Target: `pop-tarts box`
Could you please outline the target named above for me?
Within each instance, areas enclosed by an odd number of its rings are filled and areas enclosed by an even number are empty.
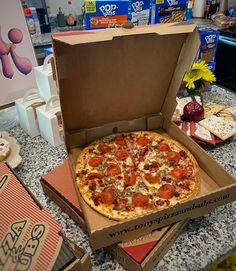
[[[151,0],[150,21],[151,24],[162,23],[170,23],[183,21],[185,17],[185,13],[188,5],[188,0]]]
[[[199,28],[198,31],[199,31],[200,41],[200,46],[198,56],[198,60],[203,60],[207,63],[214,61],[218,44],[219,38],[219,33],[217,30],[210,28]]]
[[[136,25],[144,25],[149,23],[150,15],[151,0],[130,0],[129,3],[129,20],[133,22],[135,26]]]
[[[128,14],[129,0],[97,0],[91,1],[85,0],[85,4],[86,24],[86,28],[87,30],[94,29],[113,28],[120,27],[122,26],[124,22],[128,20]]]
[[[207,64],[207,65],[210,71],[214,73],[216,64],[214,61],[212,61]]]

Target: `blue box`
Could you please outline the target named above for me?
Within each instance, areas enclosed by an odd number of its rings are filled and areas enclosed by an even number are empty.
[[[216,64],[214,61],[212,61],[207,64],[210,71],[214,73]]]
[[[199,31],[200,41],[200,46],[198,56],[198,60],[203,60],[207,63],[214,61],[219,39],[219,33],[217,30],[210,28],[199,28],[198,31]]]
[[[183,21],[185,17],[185,13],[188,5],[188,0],[152,0],[151,7],[150,22],[151,24],[162,23],[170,23]]]
[[[134,25],[144,25],[149,23],[150,15],[151,0],[142,0],[144,1],[136,0],[130,0],[129,3],[129,14],[128,19],[134,23]]]
[[[128,20],[128,16],[129,0],[97,0],[91,1],[85,0],[86,28],[87,30],[96,29],[111,28],[120,27],[122,26],[124,22]]]

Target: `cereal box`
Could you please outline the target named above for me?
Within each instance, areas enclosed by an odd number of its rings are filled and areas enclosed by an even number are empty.
[[[128,14],[129,0],[97,0],[91,1],[85,0],[86,25],[86,30],[95,29],[110,28],[121,27],[123,23],[127,20],[128,20]]]
[[[198,59],[199,60],[203,60],[207,63],[211,62],[215,60],[215,56],[217,48],[219,37],[219,33],[217,30],[210,28],[199,28],[198,31],[199,31],[200,41],[201,42],[199,50]]]
[[[151,0],[150,21],[151,24],[162,23],[170,23],[183,21],[185,17],[186,7],[187,9],[188,1],[186,0]]]
[[[151,0],[146,0],[140,1],[134,0],[130,0],[129,7],[129,20],[133,22],[136,25],[144,25],[149,23],[150,12],[150,8]]]

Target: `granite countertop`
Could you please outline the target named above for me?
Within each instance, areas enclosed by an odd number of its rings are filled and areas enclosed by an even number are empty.
[[[214,261],[223,255],[236,248],[236,202],[217,208],[215,211],[205,216],[190,220],[186,227],[161,261],[154,270],[179,270],[183,271],[188,270],[199,270],[206,269]],[[28,136],[19,126],[16,126],[8,130],[11,136],[15,137],[21,146],[22,163],[16,169],[17,174],[33,193],[39,201],[55,218],[61,226],[67,237],[91,253],[91,249],[88,240],[88,235],[51,200],[44,194],[40,182],[40,177],[55,168],[67,158],[66,152],[63,146],[57,147],[53,147],[46,142],[42,137],[38,136],[33,139]],[[219,144],[217,147],[207,147],[206,151],[215,159],[230,173],[236,177],[236,139],[234,138],[224,143]],[[92,253],[92,260],[93,270],[124,270],[121,265],[102,249]],[[214,85],[212,90],[205,94],[205,101],[212,101],[231,106],[236,104],[236,93],[228,91]]]
[[[209,27],[215,29],[219,29],[219,27],[214,24],[212,20],[208,19],[202,19],[194,18],[192,19],[188,22],[196,24],[199,27]]]

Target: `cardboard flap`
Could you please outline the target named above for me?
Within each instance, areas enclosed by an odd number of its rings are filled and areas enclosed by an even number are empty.
[[[154,33],[159,35],[187,33],[192,33],[196,26],[193,24],[186,24],[169,23],[165,24],[160,24],[144,26],[137,26],[131,29],[121,28],[112,28],[104,30],[88,31],[84,31],[68,34],[69,33],[63,34],[57,33],[57,35],[53,34],[52,36],[54,40],[60,41],[69,45],[74,45],[93,42],[109,41],[116,37],[130,35],[134,35],[147,34]]]
[[[131,29],[114,29],[102,30],[76,35],[56,36],[53,40],[60,96],[64,127],[66,136],[76,130],[85,129],[101,126],[111,122],[128,121],[161,112],[171,85],[171,99],[169,112],[175,108],[175,95],[181,82],[186,68],[190,68],[196,54],[198,46],[197,34],[194,25],[162,25],[138,27]],[[188,59],[183,60],[185,55],[183,51],[184,44],[191,40],[195,46],[189,47]],[[174,75],[175,83],[171,81]],[[189,39],[189,35],[194,37]],[[175,72],[178,67],[178,73]]]

